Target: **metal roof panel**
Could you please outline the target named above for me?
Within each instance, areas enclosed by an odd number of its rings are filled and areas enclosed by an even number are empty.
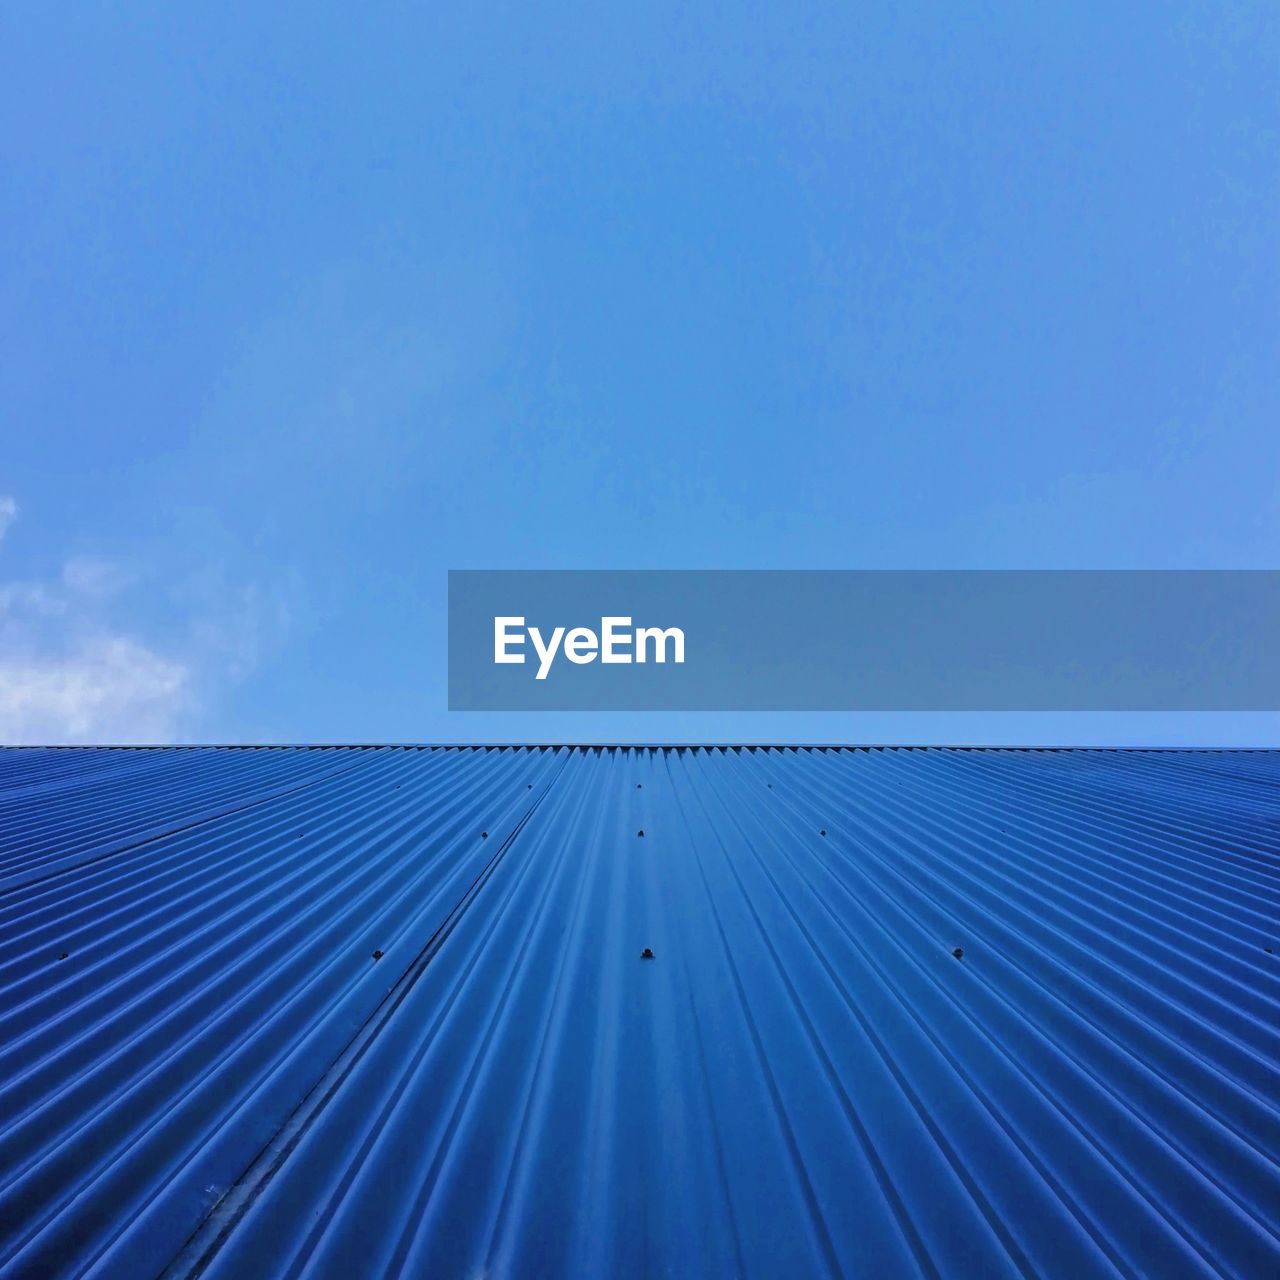
[[[268,749],[233,768],[215,748],[168,752],[0,752],[0,844],[27,877],[0,892],[0,1259],[14,1274],[394,1274],[1271,1275],[1280,1271],[1280,866],[1280,753],[924,749],[617,748]]]

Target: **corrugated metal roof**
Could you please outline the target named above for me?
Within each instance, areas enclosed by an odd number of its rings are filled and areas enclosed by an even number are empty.
[[[0,1265],[13,1275],[576,1275],[1277,1276],[1280,1264],[1280,753],[897,749],[214,748],[139,750],[0,750]]]

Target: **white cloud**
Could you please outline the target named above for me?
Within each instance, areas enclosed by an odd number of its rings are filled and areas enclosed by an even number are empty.
[[[66,560],[58,571],[38,580],[0,581],[0,743],[170,742],[188,739],[198,726],[202,705],[217,704],[216,692],[248,678],[283,639],[291,624],[290,601],[299,598],[299,584],[288,574],[276,570],[271,586],[241,578],[221,559],[210,557],[200,568],[168,583],[154,566],[144,575],[101,556],[83,555]],[[0,499],[0,519],[18,509],[12,499]]]
[[[133,580],[113,562],[95,556],[69,559],[59,575],[46,581],[0,581],[0,744],[50,743],[159,742],[175,740],[195,706],[191,664],[163,654],[131,632],[135,629],[112,624],[108,602]],[[18,505],[11,497],[0,497],[0,537],[15,517]]]
[[[81,742],[164,742],[176,739],[181,721],[191,705],[190,672],[184,664],[163,657],[134,640],[117,634],[82,641],[68,654],[53,658],[31,655],[20,658],[0,657],[0,741],[11,744]]]
[[[18,507],[16,501],[10,496],[0,495],[0,541],[2,541],[8,529],[18,515]]]

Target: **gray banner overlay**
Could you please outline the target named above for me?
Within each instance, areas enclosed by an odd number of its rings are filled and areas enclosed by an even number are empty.
[[[1280,571],[452,571],[449,575],[449,710],[683,710],[1184,711],[1280,709]],[[496,637],[508,661],[495,662]]]

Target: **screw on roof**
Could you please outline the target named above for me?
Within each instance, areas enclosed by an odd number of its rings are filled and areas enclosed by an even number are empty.
[[[651,960],[655,958],[653,951],[647,947],[641,952],[641,960]]]
[[[637,833],[637,837],[644,837],[645,833],[643,829],[639,829]]]
[[[955,947],[952,951],[952,955],[957,959],[962,959],[964,955],[963,947]]]
[[[383,951],[379,949],[375,949],[371,954],[374,961],[380,960],[383,956]]]

